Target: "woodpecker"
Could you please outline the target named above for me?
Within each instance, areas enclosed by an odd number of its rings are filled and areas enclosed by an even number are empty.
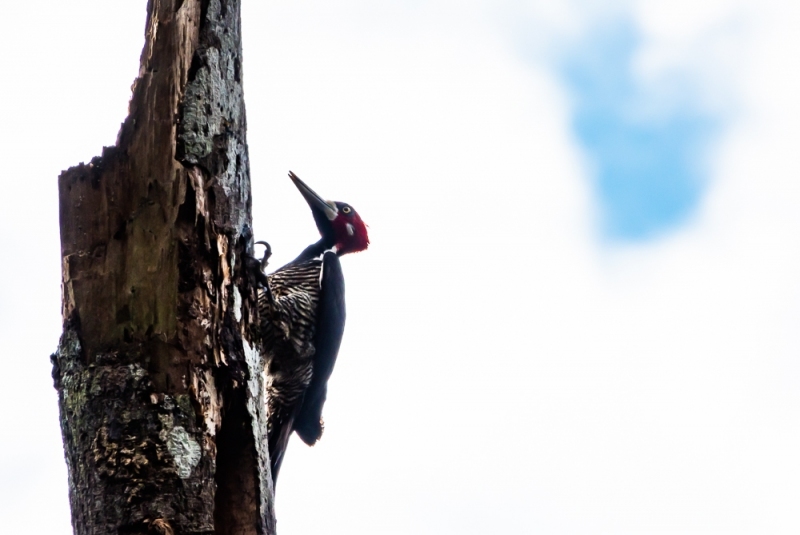
[[[266,277],[267,284],[259,289],[258,298],[260,321],[261,351],[264,356],[267,380],[268,438],[273,484],[276,480],[290,435],[294,431],[307,445],[314,445],[323,433],[322,409],[326,399],[327,383],[333,369],[343,335],[345,322],[345,286],[339,256],[365,250],[369,244],[367,227],[353,207],[349,204],[324,200],[293,173],[289,171],[289,176],[310,207],[321,237],[319,241],[307,247],[297,258]],[[267,248],[259,268],[264,269],[272,249],[264,242]]]

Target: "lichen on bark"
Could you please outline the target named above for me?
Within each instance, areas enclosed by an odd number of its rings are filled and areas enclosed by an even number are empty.
[[[268,459],[260,359],[251,348],[250,326],[256,324],[255,291],[238,260],[252,247],[250,183],[242,86],[240,0],[149,0],[146,40],[128,114],[114,147],[104,148],[102,156],[68,170],[59,177],[64,332],[57,352],[52,356],[70,484],[70,496],[75,534],[117,533],[270,534],[275,528]]]
[[[98,354],[94,362],[86,364],[76,330],[66,328],[58,350],[53,356],[54,373],[59,399],[66,458],[70,475],[70,497],[75,533],[99,533],[98,526],[107,529],[112,526],[135,534],[137,527],[145,530],[155,520],[167,521],[180,533],[214,533],[213,511],[196,506],[204,502],[213,502],[215,487],[206,480],[214,469],[214,458],[209,455],[200,455],[199,440],[203,440],[204,431],[197,423],[195,412],[186,395],[180,401],[167,394],[156,394],[147,372],[140,362],[141,353],[135,350],[131,353]],[[185,439],[199,445],[192,461],[177,457],[170,447],[170,439],[176,428],[181,428]],[[184,492],[163,492],[178,487]]]

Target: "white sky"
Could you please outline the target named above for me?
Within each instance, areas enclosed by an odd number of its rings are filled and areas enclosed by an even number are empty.
[[[281,535],[316,533],[410,534],[487,533],[585,534],[800,533],[800,239],[800,161],[798,154],[800,115],[800,4],[777,1],[494,2],[490,0],[407,2],[244,1],[244,67],[256,234],[273,245],[275,268],[317,237],[307,209],[285,174],[291,168],[324,196],[352,203],[370,226],[371,250],[343,259],[348,291],[348,325],[325,411],[326,433],[311,450],[293,438],[281,474],[277,507]],[[0,268],[0,338],[3,350],[0,380],[0,509],[4,532],[70,534],[66,476],[48,358],[60,333],[57,174],[112,144],[123,119],[143,40],[144,0],[46,2],[7,7],[0,62],[0,150],[5,167],[0,208],[0,245],[7,255]],[[645,38],[635,66],[643,80],[656,84],[678,69],[696,83],[703,106],[724,116],[724,128],[708,156],[710,186],[690,222],[658,240],[630,246],[600,238],[589,163],[571,130],[571,99],[553,67],[553,57],[599,19],[630,16]]]

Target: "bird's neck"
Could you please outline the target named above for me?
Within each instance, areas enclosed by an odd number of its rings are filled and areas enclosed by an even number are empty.
[[[320,256],[325,252],[335,247],[333,241],[323,238],[304,249],[298,257],[290,263],[295,264],[301,263]]]

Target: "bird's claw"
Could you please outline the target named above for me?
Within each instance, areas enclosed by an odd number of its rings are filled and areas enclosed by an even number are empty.
[[[265,246],[265,250],[261,260],[260,261],[260,266],[262,271],[264,271],[268,265],[268,261],[272,254],[271,245],[267,242],[262,240],[260,241],[255,241],[254,246],[260,244]]]

